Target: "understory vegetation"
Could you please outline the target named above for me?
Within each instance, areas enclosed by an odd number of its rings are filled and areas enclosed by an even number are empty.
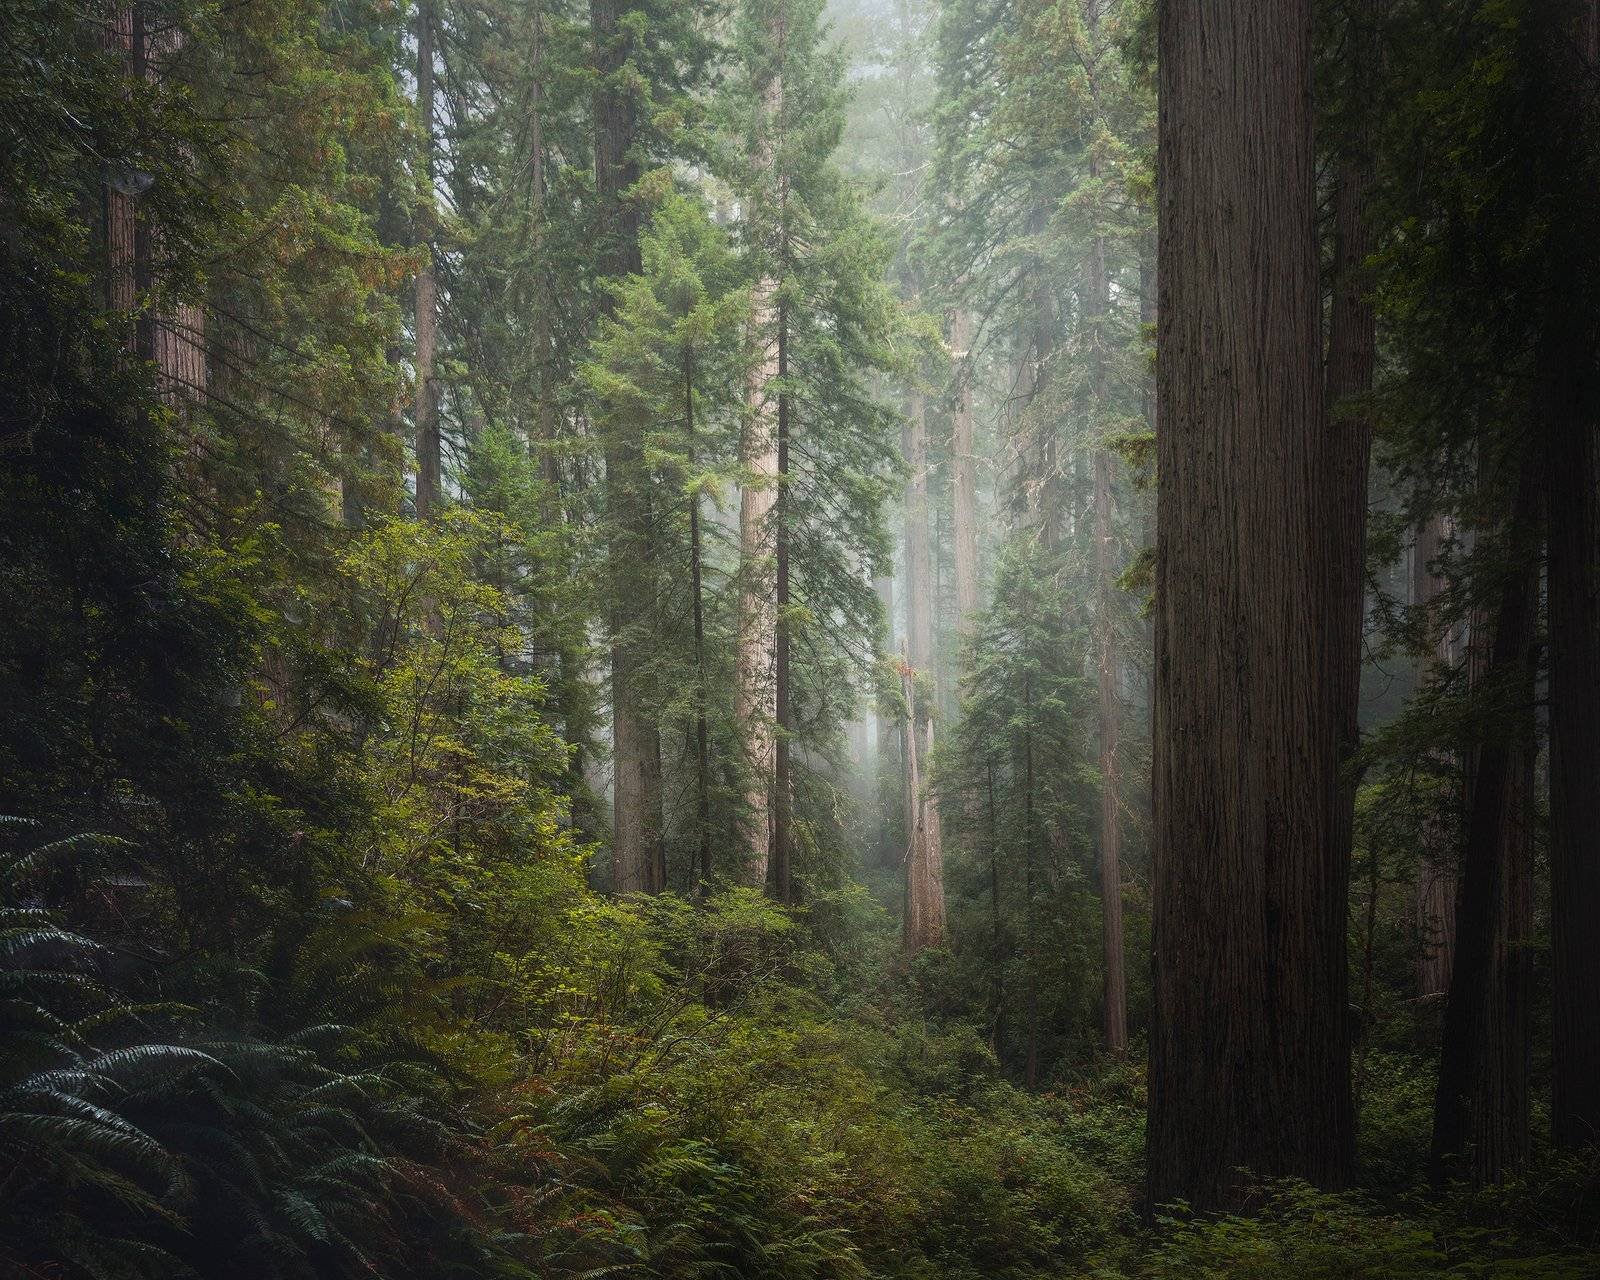
[[[1281,100],[1302,111],[1299,256],[1232,309],[1246,352],[1201,390],[1281,364],[1247,344],[1286,278],[1302,287],[1306,414],[1268,423],[1225,489],[1207,413],[1188,413],[1164,351],[1157,218],[1160,50],[1202,28],[1147,0],[106,0],[0,0],[0,1184],[0,1280],[1337,1280],[1436,1277],[1578,1280],[1600,1274],[1600,1158],[1579,1063],[1600,1059],[1600,922],[1583,916],[1600,774],[1581,712],[1584,643],[1600,658],[1600,582],[1540,494],[1570,469],[1531,401],[1587,405],[1571,455],[1600,469],[1596,47],[1576,106],[1546,97],[1548,15],[1530,0],[1282,0],[1303,65]],[[1302,420],[1360,436],[1350,510],[1292,491]],[[1365,310],[1364,377],[1325,386],[1321,311]],[[1308,567],[1310,545],[1344,566],[1340,598],[1266,594]],[[1251,493],[1276,498],[1252,578],[1231,524]],[[1240,189],[1278,195],[1277,146],[1253,139]],[[1172,674],[1212,673],[1223,692],[1184,716]],[[1232,198],[1211,198],[1204,246],[1239,240]],[[1306,717],[1304,739],[1254,737],[1266,706]],[[1281,13],[1230,2],[1240,49]],[[1569,502],[1569,527],[1597,539],[1595,482]],[[1272,663],[1314,651],[1329,669],[1297,684]],[[1237,759],[1201,734],[1240,725]],[[1158,797],[1201,797],[1187,826]],[[1219,562],[1182,576],[1185,545]]]

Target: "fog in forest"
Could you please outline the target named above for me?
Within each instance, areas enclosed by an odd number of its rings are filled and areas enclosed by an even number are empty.
[[[967,1280],[1589,1276],[1600,1273],[1600,313],[1600,13],[1598,0],[641,0],[0,0],[0,595],[0,1259],[0,1280],[705,1280]]]

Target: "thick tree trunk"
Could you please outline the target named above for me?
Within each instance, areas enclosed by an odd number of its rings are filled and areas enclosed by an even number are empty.
[[[774,390],[780,363],[778,280],[764,275],[753,289],[751,330],[758,352],[747,381],[740,451],[745,477],[741,487],[740,532],[740,593],[738,603],[735,666],[734,717],[743,741],[745,776],[742,854],[747,882],[759,888],[767,882],[772,840],[772,803],[776,757],[776,567],[772,523],[778,491],[779,452],[778,431],[779,398]],[[770,174],[774,161],[771,134],[783,112],[784,88],[781,73],[766,85],[754,160],[758,173]]]
[[[1545,484],[1550,516],[1550,927],[1555,990],[1552,1128],[1557,1146],[1576,1147],[1600,1140],[1600,886],[1600,497],[1600,445],[1595,438],[1594,404],[1585,415],[1555,411],[1549,424],[1550,462]],[[1574,352],[1574,359],[1592,358],[1592,352]]]
[[[416,397],[414,415],[417,474],[415,510],[419,519],[427,520],[435,517],[441,494],[441,463],[436,376],[437,338],[437,284],[431,245],[434,222],[434,49],[436,20],[433,0],[422,0],[417,9],[417,50],[416,85],[422,177],[425,188],[416,213],[422,240],[429,246],[429,256],[420,269],[415,282],[414,321]]]
[[[1319,279],[1312,135],[1310,0],[1262,6],[1240,0],[1169,0],[1160,8],[1160,322],[1154,906],[1154,991],[1148,1138],[1149,1202],[1153,1208],[1182,1197],[1201,1209],[1238,1204],[1250,1175],[1301,1177],[1330,1188],[1347,1182],[1353,1149],[1346,959],[1348,864],[1335,849],[1330,827],[1337,796],[1336,724],[1329,688],[1328,466],[1324,430]]]
[[[912,954],[941,943],[946,922],[940,817],[923,764],[933,756],[933,717],[926,719],[925,740],[919,744],[918,712],[912,674],[908,671],[902,682],[908,709],[905,731],[907,746],[907,784],[906,795],[908,840],[906,858],[906,883],[904,899],[903,945]]]
[[[1493,733],[1477,750],[1469,784],[1468,822],[1455,915],[1455,956],[1446,1008],[1435,1109],[1431,1170],[1435,1182],[1468,1174],[1478,1185],[1499,1181],[1523,1163],[1528,1149],[1527,1081],[1529,973],[1527,948],[1531,895],[1532,772],[1535,746],[1533,714],[1538,577],[1537,557],[1530,554],[1537,515],[1535,468],[1526,463],[1506,532],[1513,555],[1527,562],[1508,569],[1495,615],[1471,642],[1484,656],[1480,693],[1492,703]]]
[[[974,450],[972,328],[970,315],[965,308],[957,308],[952,317],[951,330],[952,357],[956,364],[955,394],[953,410],[951,455],[952,465],[955,598],[957,634],[963,641],[969,638],[979,603],[976,470]]]
[[[639,642],[626,638],[640,599],[652,596],[647,570],[652,549],[645,464],[640,442],[612,432],[605,445],[608,515],[608,571],[611,589],[611,682],[614,762],[613,887],[617,893],[657,891],[664,886],[663,832],[659,729],[641,706],[637,674],[642,658]],[[597,82],[594,97],[595,133],[595,177],[601,269],[606,276],[622,276],[640,270],[639,211],[625,194],[639,178],[637,161],[629,156],[636,131],[636,107],[629,89],[617,80],[628,59],[628,37],[620,22],[626,0],[590,0],[591,28],[595,47]],[[609,313],[609,299],[601,302],[602,313]]]
[[[1600,449],[1592,388],[1586,413],[1567,397],[1547,403],[1550,456],[1546,484],[1549,518],[1549,552],[1551,917],[1554,994],[1552,1132],[1558,1145],[1571,1148],[1600,1141],[1600,903]],[[1573,362],[1593,361],[1592,351],[1568,352]]]
[[[932,676],[934,660],[932,546],[929,524],[929,479],[928,434],[925,397],[916,392],[908,419],[908,460],[912,473],[905,500],[905,526],[907,573],[907,626],[912,674]],[[907,945],[918,949],[937,941],[943,930],[942,835],[936,809],[925,793],[925,785],[918,785],[910,800],[909,817],[918,835],[911,847],[917,850],[914,869],[918,879],[918,928],[906,932]],[[914,744],[918,729],[914,706],[907,739]],[[930,903],[939,903],[935,919]],[[927,708],[930,724],[934,709]]]
[[[1600,438],[1600,377],[1585,309],[1592,315],[1592,298],[1573,296],[1570,257],[1556,255],[1552,271],[1552,307],[1539,357],[1539,404],[1547,450],[1550,749],[1551,909],[1554,996],[1552,1129],[1556,1144],[1570,1149],[1600,1141],[1600,923]],[[1562,136],[1582,139],[1584,100],[1600,60],[1600,15],[1593,0],[1576,5],[1576,40],[1555,39],[1556,81],[1572,117]],[[1581,185],[1573,187],[1575,201],[1590,198]],[[1592,238],[1580,248],[1593,263]],[[1594,173],[1592,149],[1582,172]]]

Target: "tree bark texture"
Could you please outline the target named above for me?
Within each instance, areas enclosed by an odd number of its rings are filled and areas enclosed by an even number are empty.
[[[1336,725],[1330,690],[1329,486],[1321,372],[1321,318],[1312,135],[1310,0],[1167,0],[1159,17],[1159,489],[1155,701],[1154,989],[1148,1134],[1148,1193],[1152,1208],[1182,1197],[1201,1209],[1239,1204],[1250,1175],[1298,1176],[1328,1188],[1346,1184],[1353,1152],[1346,960],[1348,865],[1335,850],[1331,827],[1337,792]]]
[[[945,924],[945,904],[943,884],[942,845],[938,811],[923,764],[932,758],[933,722],[930,715],[924,729],[919,729],[913,671],[907,668],[901,680],[907,707],[905,730],[907,749],[906,801],[908,838],[905,862],[903,944],[913,954],[942,941]]]
[[[934,591],[932,541],[929,516],[929,448],[926,401],[919,391],[913,397],[907,424],[908,462],[912,472],[905,499],[907,624],[911,673],[907,678],[908,698],[911,688],[909,681],[919,674],[934,677]],[[917,928],[906,930],[907,945],[917,949],[938,942],[944,928],[942,834],[936,808],[926,793],[926,777],[913,786],[908,805],[908,821],[916,837],[908,845],[914,852],[912,869],[918,889]],[[912,717],[906,729],[908,743],[915,744],[918,728],[915,706],[910,704]],[[930,740],[933,707],[927,710]],[[918,762],[908,757],[908,770]]]
[[[747,882],[759,888],[767,882],[772,840],[772,800],[776,759],[776,671],[777,592],[773,518],[779,484],[778,397],[776,390],[780,364],[778,278],[768,274],[757,281],[753,291],[751,330],[757,353],[747,380],[741,443],[740,570],[735,667],[734,716],[742,740],[746,781],[743,802],[742,855]],[[784,87],[781,73],[773,75],[763,91],[762,120],[757,132],[754,168],[770,176],[775,160],[773,135],[783,115]]]

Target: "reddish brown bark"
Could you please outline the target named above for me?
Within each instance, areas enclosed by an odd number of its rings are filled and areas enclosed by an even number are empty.
[[[933,750],[933,722],[930,715],[919,729],[919,711],[916,700],[913,671],[907,666],[902,674],[902,688],[908,710],[904,729],[907,761],[906,800],[908,838],[905,859],[903,942],[907,950],[914,953],[942,942],[945,925],[945,907],[941,831],[938,811],[924,767]]]
[[[1155,700],[1154,985],[1147,1184],[1152,1207],[1182,1198],[1203,1209],[1238,1204],[1251,1175],[1296,1176],[1332,1188],[1346,1183],[1353,1155],[1346,959],[1348,865],[1335,848],[1330,821],[1337,796],[1336,717],[1330,694],[1329,616],[1334,604],[1327,557],[1329,482],[1321,369],[1320,279],[1313,156],[1310,0],[1261,6],[1241,0],[1167,0],[1159,17],[1160,117],[1159,491]]]

